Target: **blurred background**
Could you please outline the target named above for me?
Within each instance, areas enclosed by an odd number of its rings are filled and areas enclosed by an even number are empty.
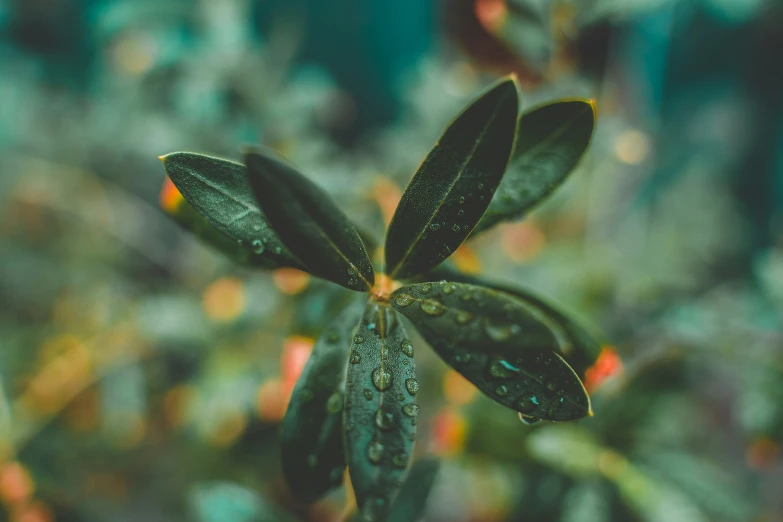
[[[602,354],[586,377],[596,416],[571,423],[523,425],[512,412],[482,396],[417,340],[421,414],[416,455],[438,455],[444,460],[423,519],[430,522],[783,521],[783,138],[783,3],[773,0],[0,0],[0,495],[2,521],[342,521],[347,492],[341,488],[310,508],[295,504],[281,476],[277,432],[292,387],[319,331],[336,311],[344,292],[289,268],[265,273],[238,267],[178,227],[167,215],[161,154],[184,149],[238,159],[241,144],[262,143],[281,151],[332,193],[354,220],[383,226],[420,161],[458,110],[500,75],[516,72],[523,86],[522,107],[562,97],[594,97],[599,119],[589,152],[565,186],[523,222],[502,225],[463,246],[452,259],[457,269],[534,290],[573,314],[602,340]]]

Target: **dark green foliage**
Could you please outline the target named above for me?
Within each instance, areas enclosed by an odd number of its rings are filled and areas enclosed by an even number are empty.
[[[491,284],[437,268],[473,231],[523,214],[564,180],[586,148],[593,125],[593,108],[583,100],[554,103],[525,114],[517,127],[518,97],[516,82],[507,77],[473,102],[453,121],[417,171],[404,194],[387,232],[385,253],[388,276],[399,280],[423,274],[445,274],[446,281],[405,285],[389,296],[388,277],[375,289],[375,275],[365,244],[354,226],[325,192],[276,156],[253,149],[245,155],[246,166],[188,153],[176,153],[165,157],[166,170],[194,208],[231,239],[249,244],[265,232],[261,266],[303,266],[311,273],[353,290],[371,292],[362,312],[351,307],[322,332],[292,396],[282,428],[282,467],[296,497],[312,502],[340,483],[347,462],[357,502],[357,520],[398,522],[416,519],[423,511],[438,465],[423,460],[405,482],[412,458],[419,410],[413,349],[397,311],[407,317],[442,358],[495,401],[518,412],[525,422],[576,420],[591,413],[590,401],[580,378],[597,357],[599,346],[581,327],[542,300],[523,291]],[[516,138],[516,148],[506,180],[502,180]],[[183,225],[201,226],[198,219],[182,220]]]
[[[341,484],[345,465],[342,436],[342,412],[348,351],[344,348],[351,343],[364,307],[364,303],[357,303],[349,307],[322,332],[294,389],[281,429],[281,451],[283,471],[294,494],[304,502],[315,500],[330,489]]]
[[[246,154],[245,159],[248,169],[248,176],[253,192],[267,216],[270,223],[278,233],[286,246],[303,262],[310,272],[353,290],[369,290],[374,283],[374,271],[364,245],[352,224],[326,193],[290,166],[268,154],[251,151]]]
[[[485,230],[501,221],[520,218],[559,186],[568,176],[577,164],[587,148],[594,128],[595,116],[592,104],[586,100],[570,100],[550,103],[523,113],[518,123],[515,148],[505,175],[486,212],[476,228],[476,232]]]
[[[386,522],[407,522],[419,520],[426,506],[427,500],[433,487],[440,468],[440,461],[430,458],[424,458],[415,462],[411,468],[409,475],[390,511]]]
[[[435,267],[452,254],[471,232],[487,208],[503,176],[512,149],[518,109],[518,96],[516,84],[512,79],[505,79],[475,101],[453,121],[421,165],[405,191],[388,229],[386,241],[386,271],[391,277],[406,278],[423,273]]]
[[[590,401],[577,375],[558,353],[567,341],[562,328],[539,310],[507,294],[477,286],[451,282],[421,283],[400,288],[391,297],[394,308],[414,323],[419,331],[442,358],[491,398],[531,419],[562,421],[582,418],[590,412]]]
[[[248,183],[247,170],[243,165],[233,162],[204,155],[186,152],[175,152],[162,157],[165,170],[169,177],[183,196],[208,222],[249,252],[250,263],[269,269],[284,266],[301,267],[300,263],[283,244],[275,229],[271,228],[265,215],[261,211]]]
[[[413,451],[419,407],[416,403],[417,384],[412,345],[398,316],[390,306],[370,300],[350,347],[344,415],[345,444],[346,456],[359,510],[367,520],[383,520],[404,479]]]
[[[548,316],[552,322],[557,323],[564,333],[567,340],[557,351],[565,358],[580,378],[584,378],[586,370],[594,363],[600,352],[602,346],[585,329],[545,300],[529,291],[507,285],[500,284],[476,277],[466,275],[440,266],[438,269],[428,274],[432,280],[445,280],[472,284],[494,289],[511,295]]]

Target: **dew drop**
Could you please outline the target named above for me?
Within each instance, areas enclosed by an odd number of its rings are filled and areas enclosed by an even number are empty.
[[[417,393],[419,389],[419,385],[418,381],[414,378],[410,378],[406,380],[405,385],[407,390],[412,396],[417,394],[415,393]]]
[[[458,216],[462,216],[464,215],[464,211],[463,209],[459,209],[457,213]]]
[[[339,412],[342,408],[342,401],[341,397],[339,393],[333,393],[327,401],[326,408],[328,413],[333,414]]]
[[[457,310],[455,314],[455,320],[458,324],[463,325],[473,320],[474,316],[471,313],[464,310]]]
[[[375,423],[378,428],[384,430],[390,430],[393,426],[393,413],[380,409],[376,411],[375,419]]]
[[[460,294],[460,299],[462,302],[466,302],[471,301],[474,297],[472,293],[470,292],[466,292],[461,295]]]
[[[396,398],[399,400],[397,401],[403,402],[405,400],[405,396],[401,393],[398,393],[396,396]]]
[[[379,391],[383,391],[387,389],[392,385],[393,379],[393,375],[387,368],[379,367],[372,371],[372,380],[373,384]]]
[[[484,188],[484,184],[479,182],[477,186],[479,190],[483,189]]]
[[[404,307],[408,306],[414,302],[415,300],[413,297],[407,294],[399,294],[395,299],[398,306]]]
[[[462,195],[459,199],[459,203],[462,204],[466,203],[465,202],[465,197],[463,196]]]
[[[509,378],[515,375],[519,370],[508,362],[504,360],[496,360],[490,365],[489,372],[491,376],[496,378],[505,379]]]
[[[430,283],[423,283],[419,285],[419,289],[420,289],[422,293],[426,294],[430,292],[432,289],[432,284]]]
[[[408,460],[408,456],[405,452],[401,452],[394,455],[392,459],[392,462],[394,466],[400,469],[403,469],[407,467]]]
[[[349,360],[351,364],[359,364],[361,361],[361,356],[359,352],[355,350],[351,350],[350,354],[350,358]]]
[[[275,246],[273,250],[274,250],[274,253],[278,255],[282,253],[282,247],[280,246]]]
[[[459,232],[460,230],[460,226],[458,224],[454,224],[452,227],[452,230],[455,232]]]
[[[524,415],[521,413],[519,413],[519,419],[524,423],[528,425],[536,424],[536,423],[540,422],[540,418]]]
[[[485,331],[490,338],[495,341],[506,341],[514,335],[519,333],[520,329],[519,325],[513,324],[494,324],[487,322],[484,326]]]
[[[444,294],[449,295],[453,293],[456,289],[456,285],[453,283],[449,282],[446,282],[442,283],[442,290]]]
[[[367,448],[367,456],[370,462],[374,464],[379,464],[383,455],[384,447],[379,441],[371,441]]]
[[[381,346],[380,353],[381,359],[383,360],[387,358],[388,358],[389,353],[389,349],[388,348],[385,344]]]
[[[519,400],[517,404],[519,411],[523,413],[527,414],[531,413],[536,410],[539,404],[536,395],[530,395]]]
[[[261,254],[265,251],[265,247],[263,241],[259,240],[261,239],[257,239],[252,241],[252,248],[253,252],[257,254]]]
[[[429,225],[429,227],[430,231],[435,232],[436,232],[440,229],[440,225],[436,223],[433,223]]]
[[[369,401],[373,399],[373,394],[371,390],[367,389],[364,390],[364,395],[366,399],[367,400]]]
[[[355,336],[353,340],[354,344],[360,344],[364,342],[364,338],[361,336]]]
[[[420,411],[420,407],[416,404],[410,403],[403,406],[402,410],[404,414],[410,417],[416,417]]]
[[[422,301],[420,305],[422,311],[428,315],[436,317],[443,315],[446,311],[446,308],[439,302],[435,300],[430,299]]]
[[[497,388],[496,387],[495,393],[499,396],[503,397],[506,396],[508,391],[506,386],[502,385]]]

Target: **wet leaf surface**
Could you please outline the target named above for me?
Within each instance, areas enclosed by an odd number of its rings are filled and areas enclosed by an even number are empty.
[[[520,218],[549,195],[562,184],[577,164],[588,147],[595,123],[595,115],[592,104],[587,100],[575,99],[550,103],[523,113],[518,123],[515,150],[509,162],[507,171],[484,216],[474,232],[478,233],[502,221]]]
[[[395,309],[412,321],[422,335],[442,358],[492,399],[522,414],[528,421],[543,420],[565,421],[581,418],[590,413],[590,401],[579,378],[557,352],[568,341],[562,328],[542,312],[507,294],[475,285],[451,282],[413,284],[394,291],[391,302]]]
[[[341,484],[345,467],[345,457],[343,448],[342,423],[346,368],[348,361],[349,349],[364,308],[364,301],[360,300],[344,310],[320,335],[293,392],[281,429],[281,452],[283,472],[293,493],[301,500],[307,502],[316,500],[329,490]]]
[[[383,521],[404,480],[414,447],[419,408],[415,401],[419,383],[416,379],[412,345],[408,339],[400,319],[390,306],[369,301],[363,318],[353,340],[349,357],[344,414],[345,444],[347,460],[360,514],[366,521]]]
[[[426,272],[436,266],[453,253],[471,232],[484,214],[503,175],[512,149],[518,111],[518,96],[516,84],[510,77],[498,83],[467,107],[449,126],[421,165],[405,191],[388,229],[385,249],[387,273],[396,278],[402,279]]]
[[[409,475],[389,513],[386,522],[407,522],[419,520],[423,514],[440,468],[440,462],[432,457],[416,460],[411,468]]]
[[[371,261],[363,243],[353,225],[328,194],[288,164],[270,154],[259,151],[248,151],[245,157],[251,187],[269,222],[277,232],[283,242],[313,274],[353,290],[366,291],[374,285],[374,273]]]
[[[436,271],[429,274],[433,280],[445,280],[472,284],[486,287],[509,294],[534,308],[538,308],[547,315],[562,328],[568,342],[561,345],[558,350],[560,354],[576,372],[580,379],[584,379],[586,370],[594,364],[601,351],[601,344],[585,329],[567,315],[545,300],[529,291],[463,274],[440,266]]]
[[[245,166],[226,160],[188,152],[177,152],[161,157],[166,173],[190,206],[207,220],[215,228],[237,245],[231,249],[227,243],[218,239],[214,232],[204,229],[199,219],[187,219],[187,206],[179,211],[185,214],[179,221],[183,226],[192,226],[194,231],[224,252],[244,263],[270,269],[287,266],[298,268],[304,268],[293,254],[286,248],[261,211],[249,185]]]

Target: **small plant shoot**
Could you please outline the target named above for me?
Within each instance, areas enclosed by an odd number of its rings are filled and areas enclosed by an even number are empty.
[[[313,502],[342,483],[347,466],[358,508],[352,520],[408,520],[422,510],[438,466],[425,458],[405,485],[414,452],[419,411],[415,355],[419,349],[405,328],[412,325],[431,348],[447,363],[491,399],[517,413],[524,422],[576,420],[592,414],[589,397],[583,385],[584,372],[597,358],[600,346],[579,325],[545,301],[521,289],[505,287],[452,271],[442,265],[465,240],[503,221],[521,218],[567,178],[587,149],[596,116],[590,101],[574,99],[553,102],[520,114],[518,86],[511,76],[496,83],[472,102],[453,120],[411,179],[386,232],[383,261],[370,258],[375,250],[326,192],[289,163],[260,148],[246,149],[243,164],[193,153],[177,152],[161,157],[167,175],[185,199],[171,214],[177,221],[241,263],[266,269],[293,267],[362,294],[323,330],[293,392],[281,429],[282,469],[293,493],[303,503]]]

